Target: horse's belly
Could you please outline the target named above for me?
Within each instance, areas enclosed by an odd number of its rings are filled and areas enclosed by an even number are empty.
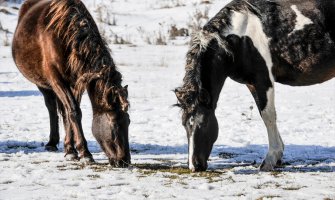
[[[17,64],[17,66],[19,70],[23,75],[26,79],[40,87],[47,88],[49,88],[50,87],[48,82],[46,78],[44,77],[42,73],[39,69],[39,66],[35,66],[31,64],[27,63],[23,64]]]
[[[35,43],[33,38],[32,37],[30,41],[19,42],[14,40],[13,45],[13,56],[18,69],[24,76],[26,78],[33,83],[41,87],[48,87],[48,84],[49,85],[47,80],[44,76],[42,66],[43,68],[42,60],[41,51],[38,45]],[[19,38],[23,36],[19,34],[14,36]]]
[[[335,57],[334,55],[334,59],[329,60],[326,62],[321,62],[320,60],[320,63],[309,66],[306,70],[298,70],[294,67],[287,65],[283,65],[274,67],[273,69],[273,73],[277,82],[284,84],[295,86],[306,86],[310,85],[317,84],[327,81],[335,77]]]

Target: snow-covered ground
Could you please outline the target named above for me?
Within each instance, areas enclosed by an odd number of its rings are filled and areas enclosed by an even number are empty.
[[[97,164],[86,166],[81,163],[65,161],[61,142],[59,152],[51,153],[44,151],[43,145],[47,142],[49,131],[49,121],[43,98],[35,86],[26,80],[18,71],[13,62],[10,47],[6,45],[5,32],[0,32],[0,199],[200,199],[335,199],[335,79],[320,85],[297,88],[276,84],[276,102],[279,128],[286,146],[284,160],[288,164],[276,172],[268,173],[259,173],[257,167],[267,151],[267,133],[253,100],[246,87],[229,80],[225,84],[216,113],[220,124],[220,134],[210,158],[208,173],[191,173],[186,169],[187,155],[187,141],[185,132],[180,121],[180,109],[171,106],[177,102],[172,90],[180,85],[184,72],[184,66],[188,37],[179,37],[170,40],[168,31],[172,25],[182,28],[188,28],[197,9],[203,13],[209,7],[209,17],[213,16],[227,1],[218,0],[208,4],[200,4],[201,0],[116,0],[112,1],[92,0],[84,1],[99,23],[99,27],[110,42],[114,58],[124,77],[124,82],[129,85],[131,125],[129,131],[133,165],[127,169],[114,169],[108,166],[108,162],[91,133],[91,110],[88,96],[84,97],[82,104],[84,132]],[[3,28],[10,31],[7,35],[9,43],[17,21],[17,11],[14,4],[7,5],[3,4],[0,9],[4,8],[10,12],[10,15],[0,11],[0,22]],[[116,44],[115,35],[131,43],[122,45]],[[154,45],[160,34],[167,45],[162,46]],[[107,15],[114,25],[108,25]],[[60,137],[65,137],[63,128]]]

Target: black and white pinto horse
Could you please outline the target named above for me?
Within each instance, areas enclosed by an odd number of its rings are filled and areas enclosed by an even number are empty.
[[[274,98],[274,82],[295,86],[304,86],[321,83],[335,77],[335,1],[326,0],[235,0],[226,6],[213,18],[205,25],[201,31],[193,36],[190,48],[187,54],[186,72],[183,85],[175,90],[179,105],[183,111],[182,121],[187,133],[189,146],[189,168],[193,171],[202,171],[207,169],[207,162],[214,143],[218,135],[218,124],[215,114],[218,98],[227,76],[240,83],[247,85],[255,100],[262,118],[267,129],[269,142],[269,150],[259,169],[266,171],[272,170],[281,163],[284,149],[284,145],[277,128]]]

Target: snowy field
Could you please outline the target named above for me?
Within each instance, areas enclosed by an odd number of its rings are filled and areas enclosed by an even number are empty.
[[[187,169],[187,143],[186,134],[181,124],[179,109],[172,106],[177,101],[172,90],[182,83],[188,37],[170,37],[169,29],[175,24],[178,28],[188,28],[196,23],[203,23],[204,17],[195,21],[192,17],[197,13],[207,13],[210,18],[229,1],[222,0],[212,1],[207,5],[198,0],[116,0],[110,1],[86,0],[84,1],[99,24],[99,29],[108,40],[114,59],[123,75],[125,84],[129,84],[131,126],[129,131],[133,165],[126,169],[114,169],[109,167],[107,159],[91,133],[91,120],[92,114],[88,96],[84,96],[82,104],[84,133],[97,164],[86,166],[79,162],[64,161],[63,139],[59,145],[59,152],[54,153],[46,152],[43,146],[48,141],[49,129],[49,119],[43,98],[35,86],[29,82],[19,73],[12,60],[10,42],[17,22],[18,4],[0,4],[0,181],[0,199],[190,199],[335,199],[335,79],[320,85],[297,88],[276,84],[276,100],[279,130],[286,145],[284,157],[285,166],[274,172],[264,173],[258,171],[258,166],[267,151],[267,132],[253,100],[246,87],[229,80],[225,84],[216,113],[220,124],[220,133],[210,158],[208,171],[201,173],[190,173]],[[61,138],[65,137],[61,128]]]

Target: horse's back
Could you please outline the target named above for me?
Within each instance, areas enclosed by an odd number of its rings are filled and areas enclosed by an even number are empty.
[[[323,82],[335,77],[335,15],[334,11],[335,7],[335,2],[328,0],[313,0],[309,1],[301,0],[284,0],[270,1],[250,0],[250,2],[254,2],[259,8],[264,27],[264,31],[270,39],[270,48],[274,64],[273,69],[273,73],[277,81],[287,84],[294,85],[309,85]]]
[[[41,35],[45,30],[45,20],[50,2],[49,0],[27,0],[22,6],[20,10],[20,15],[17,27],[14,35],[12,48],[12,52],[14,60],[18,68],[25,77],[32,82],[40,86],[44,86],[48,85],[46,79],[43,75],[43,69],[42,71],[43,61],[42,48]]]

